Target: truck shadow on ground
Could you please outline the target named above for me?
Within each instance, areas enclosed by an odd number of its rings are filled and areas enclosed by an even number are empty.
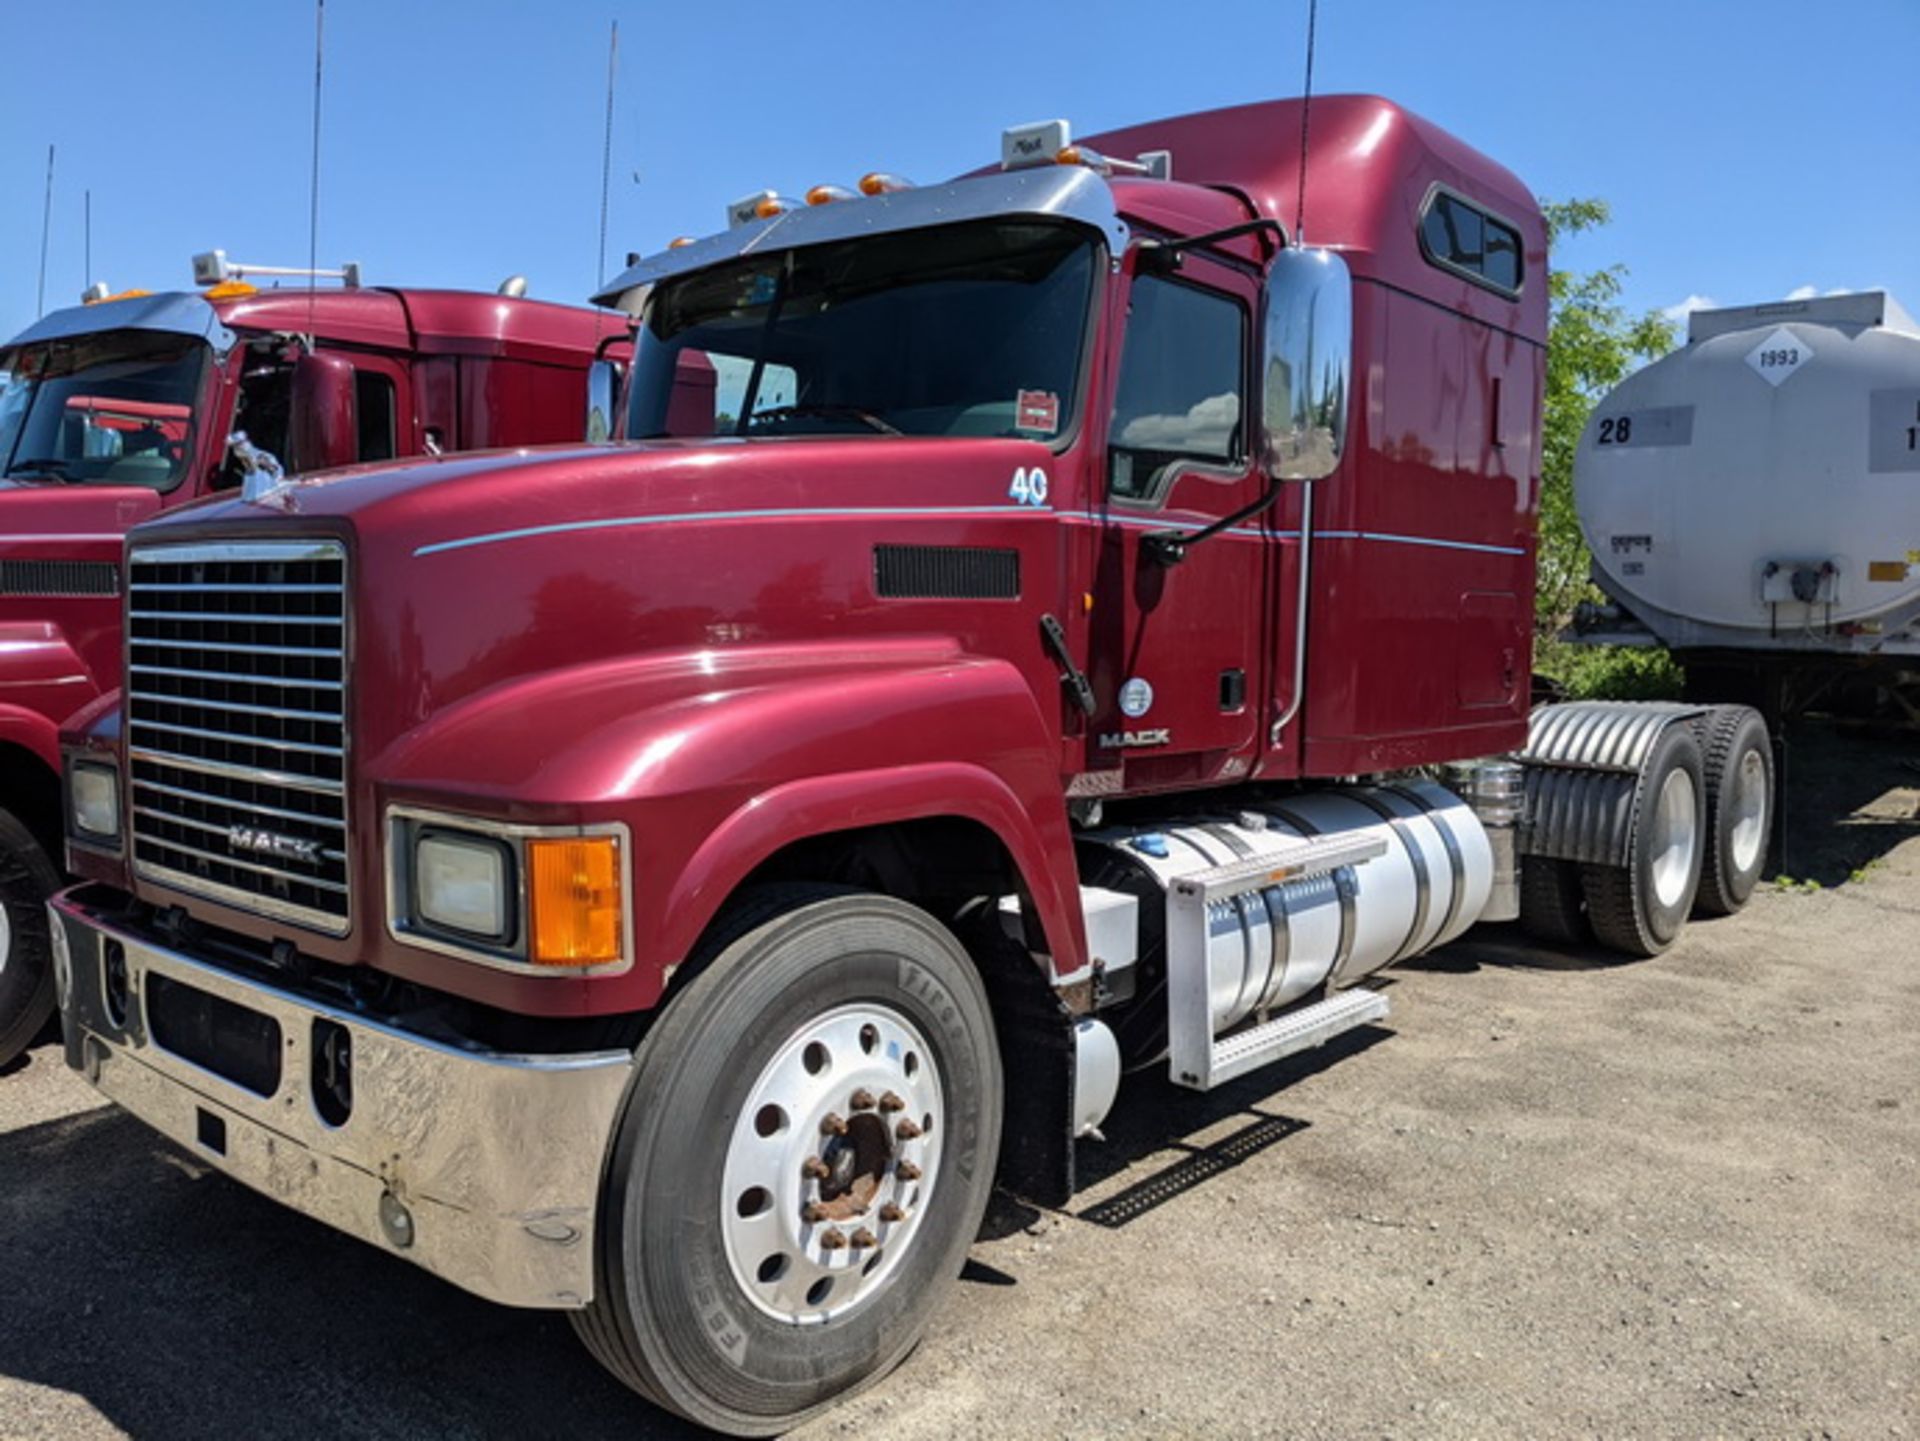
[[[647,1405],[598,1369],[559,1315],[506,1310],[468,1296],[402,1261],[301,1218],[171,1149],[117,1109],[102,1108],[0,1135],[0,1234],[6,1238],[4,1302],[0,1302],[0,1373],[84,1399],[112,1424],[145,1441],[350,1434],[373,1438],[567,1434],[571,1438],[681,1438],[707,1435]],[[37,1419],[30,1413],[0,1418],[0,1432],[33,1433]],[[60,1064],[58,1051],[40,1048],[30,1064]]]
[[[1226,1173],[1275,1144],[1306,1129],[1309,1122],[1277,1111],[1271,1102],[1288,1087],[1388,1039],[1393,1033],[1385,1027],[1367,1026],[1342,1034],[1325,1044],[1203,1094],[1182,1088],[1169,1081],[1162,1061],[1127,1076],[1100,1138],[1079,1141],[1075,1160],[1079,1193],[1064,1214],[1115,1230]],[[1045,1214],[1041,1209],[1003,1191],[997,1192],[979,1239],[993,1240],[1036,1225]],[[1144,1160],[1169,1153],[1172,1158],[1141,1178],[1114,1190],[1108,1185]],[[991,1284],[1012,1284],[976,1262],[963,1277]],[[1206,1142],[1192,1140],[1234,1120],[1241,1123],[1226,1135]]]

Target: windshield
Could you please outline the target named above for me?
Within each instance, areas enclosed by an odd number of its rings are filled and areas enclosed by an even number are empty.
[[[629,438],[812,433],[873,433],[927,436],[1016,436],[1049,441],[1071,429],[1096,264],[1096,241],[1060,223],[998,221],[870,237],[752,258],[663,283],[650,298],[634,364],[627,432]]]
[[[0,393],[0,475],[145,487],[165,492],[184,478],[193,446],[193,415],[208,351],[203,342],[150,332],[126,331],[87,336],[25,348],[5,357],[11,376]]]

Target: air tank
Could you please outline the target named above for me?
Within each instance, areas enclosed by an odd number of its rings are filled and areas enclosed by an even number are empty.
[[[1576,505],[1602,588],[1669,647],[1866,653],[1920,648],[1920,328],[1887,294],[1866,292],[1692,314],[1687,344],[1626,379],[1596,407],[1578,444],[1575,477]]]

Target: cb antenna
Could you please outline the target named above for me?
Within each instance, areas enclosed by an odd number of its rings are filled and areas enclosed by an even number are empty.
[[[36,302],[36,319],[44,315],[44,299],[54,175],[55,147],[50,143],[48,155],[47,173],[43,211],[43,223]]]
[[[614,123],[618,46],[618,22],[616,17],[611,23],[604,129],[597,261],[595,273],[595,287],[606,278],[606,250],[609,221],[611,157]],[[600,322],[596,316],[596,332]]]
[[[324,0],[316,0],[315,57],[310,169],[309,272],[317,271],[317,240],[320,169],[324,43]],[[307,344],[310,349],[314,347],[314,312],[318,280],[309,279],[308,328]]]
[[[1305,76],[1300,131],[1300,152],[1297,181],[1296,223],[1294,229],[1294,244],[1304,245],[1304,211],[1307,182],[1309,147],[1309,126],[1313,89],[1313,75],[1317,22],[1317,0],[1309,0],[1309,11],[1306,50]]]

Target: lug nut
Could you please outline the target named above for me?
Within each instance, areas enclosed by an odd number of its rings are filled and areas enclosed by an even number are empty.
[[[873,1109],[876,1103],[873,1094],[864,1088],[855,1091],[850,1098],[851,1108],[856,1111],[864,1111]]]
[[[847,1122],[836,1113],[829,1112],[821,1121],[820,1128],[822,1134],[832,1136],[844,1136],[847,1131]]]
[[[895,1167],[895,1172],[898,1178],[903,1181],[913,1181],[921,1178],[922,1170],[915,1164],[906,1160],[900,1160]]]
[[[830,1174],[830,1169],[823,1159],[817,1156],[810,1156],[803,1161],[802,1168],[803,1176],[809,1179],[818,1180],[826,1179]]]
[[[885,1113],[892,1113],[904,1109],[905,1103],[903,1099],[889,1090],[879,1099],[879,1109]]]
[[[897,1124],[895,1131],[896,1138],[902,1141],[907,1141],[918,1139],[923,1134],[921,1126],[908,1117]]]
[[[848,1240],[845,1234],[836,1228],[829,1228],[820,1237],[819,1244],[822,1250],[829,1251],[836,1251],[847,1248]]]
[[[878,1244],[878,1238],[870,1231],[863,1227],[854,1231],[849,1239],[852,1247],[856,1249],[862,1249],[874,1247]]]
[[[879,1217],[883,1222],[892,1223],[897,1223],[905,1220],[907,1213],[897,1204],[890,1202],[882,1206],[879,1212]]]
[[[808,1202],[803,1206],[802,1215],[803,1222],[807,1224],[816,1224],[829,1218],[825,1207],[820,1202]]]

